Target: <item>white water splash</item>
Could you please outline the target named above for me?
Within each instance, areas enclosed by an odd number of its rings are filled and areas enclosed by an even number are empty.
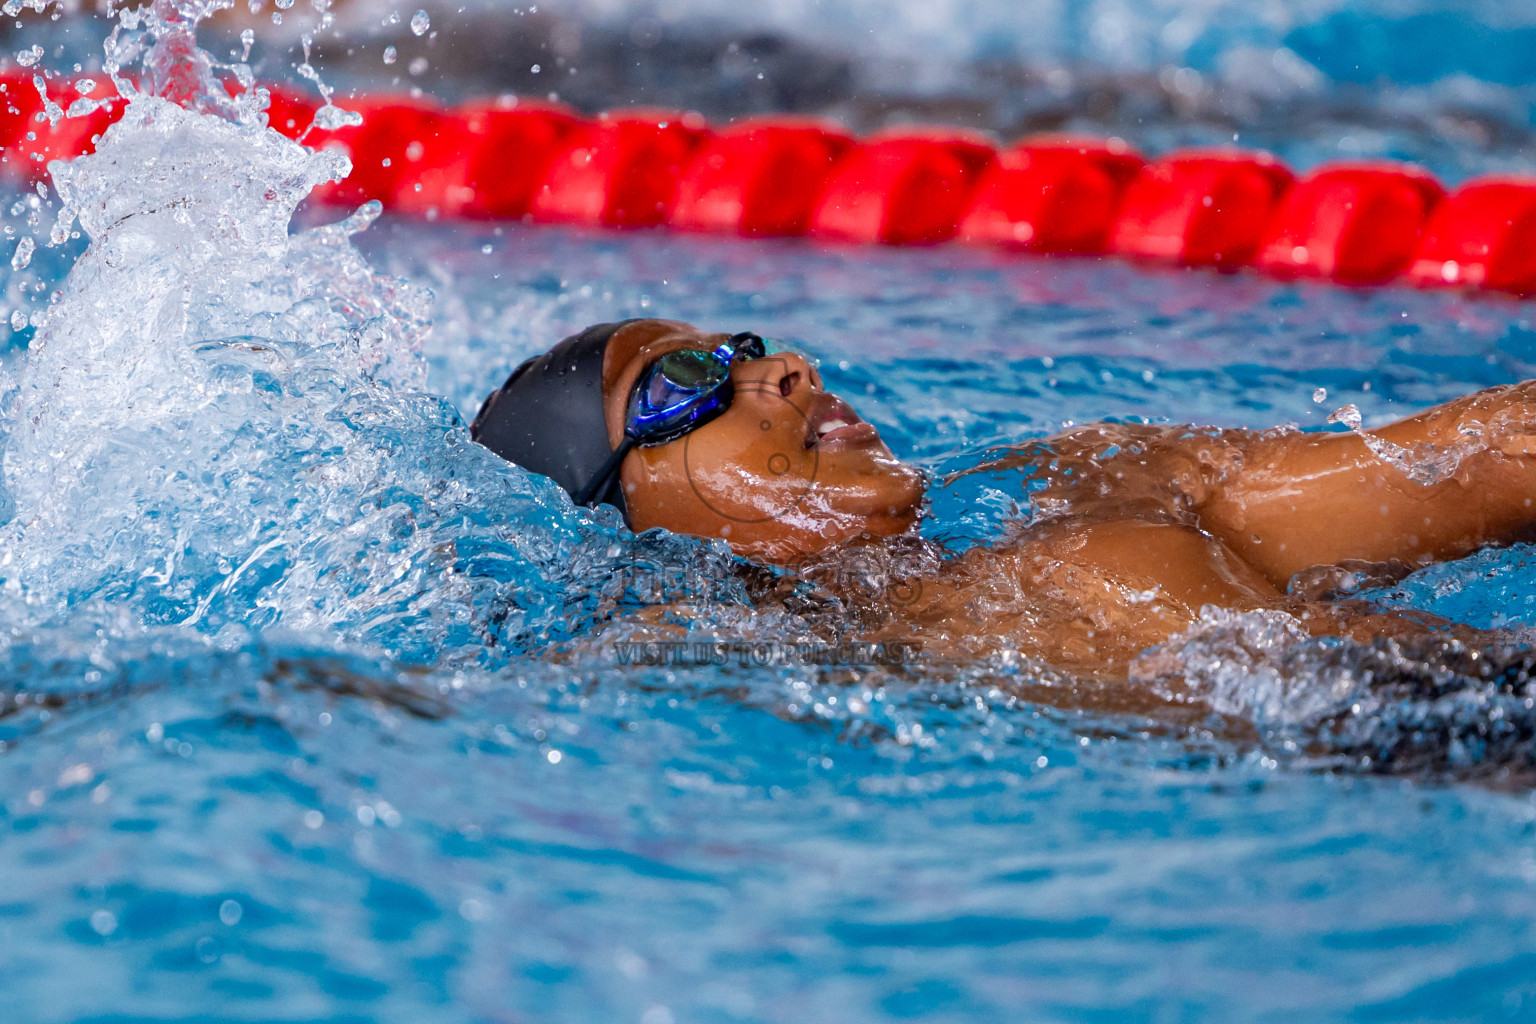
[[[23,236],[18,241],[11,260],[12,271],[19,271],[30,265],[35,248],[35,240],[30,236]]]
[[[1346,672],[1329,675],[1296,670],[1290,661],[1311,640],[1302,622],[1285,612],[1265,610],[1241,612],[1208,605],[1202,609],[1199,621],[1182,634],[1141,657],[1131,674],[1148,680],[1176,673],[1190,692],[1205,701],[1215,712],[1247,719],[1264,726],[1309,722],[1349,704],[1360,696],[1361,682]]]
[[[1349,404],[1334,411],[1326,422],[1341,424],[1357,435],[1376,458],[1394,468],[1408,480],[1422,486],[1431,486],[1453,478],[1466,458],[1487,450],[1489,441],[1481,424],[1467,423],[1461,429],[1461,437],[1450,445],[1440,446],[1425,443],[1406,448],[1364,429],[1361,413],[1357,406]]]
[[[470,442],[453,406],[425,393],[421,341],[429,326],[430,295],[418,286],[374,273],[349,240],[379,213],[373,203],[345,222],[289,236],[290,218],[311,187],[345,173],[345,160],[306,149],[262,125],[260,92],[230,92],[193,37],[199,19],[228,4],[220,0],[160,0],[151,8],[125,12],[108,45],[110,74],[132,98],[92,155],[50,165],[58,194],[91,241],[45,316],[14,381],[0,381],[6,431],[0,499],[0,586],[9,623],[64,619],[189,628],[238,643],[252,631],[280,627],[436,661],[479,657],[486,639],[560,632],[603,604],[625,582],[604,567],[625,556],[613,523],[578,513],[550,482],[523,474]],[[140,92],[123,78],[128,53],[140,54],[147,67]]]

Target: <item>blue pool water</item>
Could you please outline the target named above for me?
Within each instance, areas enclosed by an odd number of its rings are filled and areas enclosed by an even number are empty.
[[[86,612],[14,638],[3,647],[12,713],[4,722],[4,981],[18,1020],[896,1020],[1526,1019],[1536,1006],[1536,808],[1527,792],[1306,770],[1228,730],[1061,711],[1013,697],[1005,670],[986,681],[797,667],[662,670],[542,657],[537,643],[486,665],[460,640],[393,637],[412,665],[393,665],[359,648],[358,630],[150,631]],[[364,240],[376,262],[434,284],[440,319],[427,342],[428,388],[467,410],[522,355],[599,316],[648,312],[771,330],[816,352],[828,379],[886,431],[897,451],[939,470],[975,463],[989,446],[1102,415],[1316,426],[1333,405],[1353,400],[1373,419],[1534,371],[1527,305],[1387,290],[1362,293],[1080,261],[1024,261],[971,252],[876,252],[635,236],[381,223]],[[1529,618],[1530,559],[1513,550],[1427,575],[1458,585],[1441,598],[1471,619]],[[1005,516],[1007,501],[977,488],[938,496],[938,517],[981,537]],[[555,519],[522,511],[522,529],[542,537]]]
[[[382,220],[359,234],[287,234],[284,213],[314,167],[271,140],[159,110],[65,178],[87,232],[6,275],[12,309],[58,289],[54,315],[13,331],[0,355],[0,951],[3,1020],[501,1022],[1528,1020],[1536,1015],[1536,714],[1516,687],[1483,684],[1451,659],[1297,640],[1272,619],[1216,617],[1173,647],[1208,703],[1182,715],[1081,711],[1075,682],[1003,655],[959,666],[625,665],[600,625],[661,600],[692,602],[692,636],[767,641],[800,636],[793,616],[754,609],[723,551],[685,538],[636,537],[468,443],[462,421],[523,357],[591,321],[654,314],[767,333],[804,348],[901,455],[941,476],[978,465],[997,447],[1098,418],[1323,429],[1332,410],[1354,403],[1370,425],[1480,387],[1536,376],[1536,304],[1389,289],[1365,292],[1083,260],[1034,260],[955,248],[906,251]],[[1519,546],[1421,572],[1376,598],[1522,634],[1536,623],[1536,554]],[[957,548],[994,538],[1029,507],[1022,477],[991,472],[936,489],[926,534]],[[48,233],[19,194],[6,222]],[[1365,670],[1419,682],[1368,688]]]

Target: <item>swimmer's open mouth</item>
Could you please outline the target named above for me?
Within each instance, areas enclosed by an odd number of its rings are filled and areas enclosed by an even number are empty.
[[[851,447],[879,441],[878,431],[873,425],[863,421],[847,403],[833,394],[822,392],[813,397],[806,413],[807,429],[805,448],[817,447],[826,448]]]

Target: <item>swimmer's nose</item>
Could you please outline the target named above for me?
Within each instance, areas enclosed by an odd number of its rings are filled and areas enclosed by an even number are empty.
[[[737,395],[756,395],[766,399],[793,400],[798,396],[807,396],[822,389],[822,381],[816,370],[803,355],[792,352],[775,352],[762,358],[734,363],[732,367],[732,377]]]

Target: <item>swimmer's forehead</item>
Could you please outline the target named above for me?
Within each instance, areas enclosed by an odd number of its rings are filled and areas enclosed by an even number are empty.
[[[723,332],[707,333],[689,324],[679,321],[648,319],[629,323],[614,333],[608,344],[603,363],[603,386],[605,393],[610,392],[636,363],[648,364],[668,352],[683,349],[696,349],[712,351],[731,336]]]

